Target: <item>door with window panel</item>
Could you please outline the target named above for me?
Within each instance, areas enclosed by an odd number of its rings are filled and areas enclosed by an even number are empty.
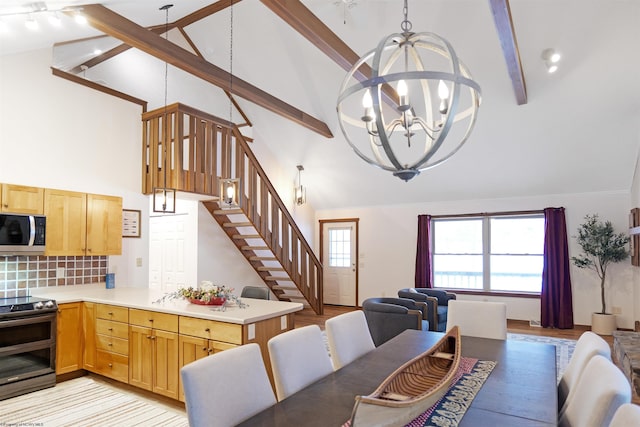
[[[322,224],[323,246],[323,303],[333,305],[356,306],[356,275],[357,271],[356,260],[356,222],[326,222]]]

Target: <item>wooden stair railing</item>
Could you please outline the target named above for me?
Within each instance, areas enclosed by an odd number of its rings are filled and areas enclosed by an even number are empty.
[[[210,196],[212,200],[203,202],[205,206],[260,276],[279,299],[288,301],[302,299],[318,314],[323,313],[322,292],[323,277],[322,266],[282,201],[236,125],[230,122],[181,104],[177,103],[143,114],[142,190],[144,194],[152,194],[155,187],[163,187]],[[221,179],[239,179],[239,202],[237,208],[224,210],[220,203]],[[165,150],[167,168],[163,172]]]

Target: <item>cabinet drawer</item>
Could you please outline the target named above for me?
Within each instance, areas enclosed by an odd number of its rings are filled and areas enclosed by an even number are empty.
[[[170,314],[144,310],[134,309],[129,309],[129,322],[130,324],[173,332],[178,332],[178,316]]]
[[[128,313],[129,309],[125,307],[100,304],[96,304],[96,317],[100,319],[104,319],[111,320],[128,323],[129,319]]]
[[[179,323],[179,330],[180,334],[188,335],[220,341],[235,344],[242,344],[242,325],[220,322],[209,320],[188,317],[180,316]]]
[[[112,337],[112,336],[98,334],[96,337],[96,346],[98,350],[118,353],[122,355],[128,355],[129,351],[129,341],[125,339]]]
[[[111,321],[102,319],[96,319],[96,330],[97,334],[107,335],[112,336],[117,338],[128,339],[128,324],[124,323]]]
[[[125,383],[128,383],[128,372],[129,370],[128,357],[123,355],[98,350],[97,353],[96,373],[100,374]]]

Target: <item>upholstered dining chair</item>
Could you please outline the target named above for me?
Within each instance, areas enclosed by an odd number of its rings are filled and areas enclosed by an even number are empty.
[[[339,315],[329,319],[325,323],[325,330],[327,337],[331,358],[335,370],[339,369],[365,354],[376,347],[371,336],[365,315],[363,311],[358,310]]]
[[[242,289],[240,297],[243,298],[248,298],[259,299],[270,300],[270,289],[266,287],[258,286],[246,286]]]
[[[453,326],[458,325],[460,329],[460,334],[464,336],[471,336],[485,338],[505,340],[507,335],[506,308],[506,304],[497,302],[458,300],[449,301],[448,309],[447,326],[446,331],[450,330]]]
[[[418,302],[410,299],[400,298],[377,297],[375,298],[369,298],[363,301],[362,308],[366,318],[370,333],[376,347],[379,346],[407,329],[425,330],[429,330],[429,323],[425,318],[427,315],[427,306],[423,303]]]
[[[559,414],[558,427],[606,427],[610,425],[615,413],[622,405],[631,401],[631,387],[628,381],[620,369],[604,356],[595,355],[588,362],[583,373],[578,380],[571,398],[567,403],[564,409]]]
[[[403,298],[407,298],[426,303],[428,307],[428,319],[431,332],[432,331],[444,332],[446,329],[448,310],[448,305],[449,301],[457,298],[457,295],[440,289],[426,288],[406,288],[398,290],[398,297]]]
[[[184,366],[180,372],[185,395],[185,406],[190,427],[223,427],[236,425],[276,403],[276,398],[269,380],[260,349],[259,344],[251,343],[217,353],[195,361]],[[212,405],[216,401],[225,403],[220,409],[212,413]]]
[[[283,400],[287,397],[319,379],[333,372],[333,366],[320,329],[316,324],[294,329],[275,336],[268,341],[268,348],[278,401]]]
[[[632,403],[625,403],[618,408],[615,413],[608,427],[640,427],[640,406]]]
[[[602,338],[598,335],[590,331],[585,331],[579,338],[576,343],[575,348],[558,385],[558,408],[560,412],[568,399],[572,390],[576,385],[588,362],[594,355],[602,355],[611,361],[611,350],[609,344]]]

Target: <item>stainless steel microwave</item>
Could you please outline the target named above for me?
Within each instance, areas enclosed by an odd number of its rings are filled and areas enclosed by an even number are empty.
[[[36,215],[16,214],[0,213],[0,255],[20,255],[18,254],[33,255],[44,254],[45,249],[46,225],[46,217]]]

